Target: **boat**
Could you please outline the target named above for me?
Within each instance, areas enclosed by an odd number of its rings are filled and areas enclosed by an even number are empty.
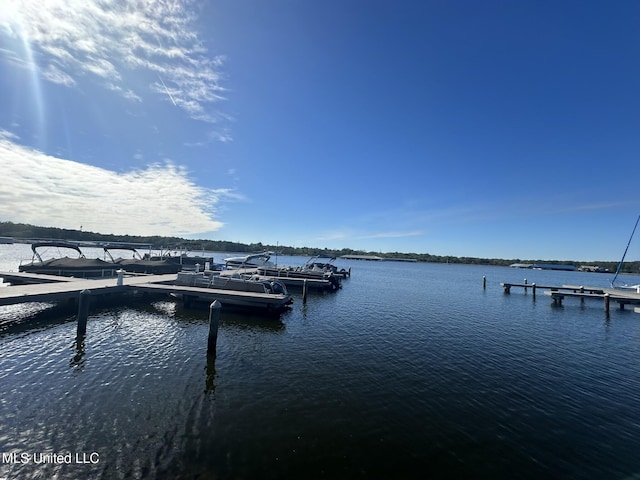
[[[619,285],[615,283],[623,264],[628,250],[634,235],[639,222],[640,222],[640,214],[636,221],[630,237],[618,266],[611,282],[611,286],[613,289],[631,291],[635,291],[636,293],[640,293],[640,284],[630,285],[625,284],[623,285]]]
[[[222,303],[223,307],[231,307],[241,309],[262,310],[271,313],[278,313],[288,309],[293,302],[293,298],[288,292],[286,287],[281,281],[246,277],[238,273],[231,276],[222,276],[220,272],[211,271],[201,272],[184,272],[179,272],[173,286],[177,288],[191,288],[181,294],[208,300],[215,297]],[[180,292],[174,291],[175,294]]]
[[[70,242],[57,241],[32,242],[31,247],[33,253],[30,261],[21,261],[18,268],[19,272],[86,278],[92,278],[116,276],[120,266],[97,258],[93,259],[87,259],[78,246]],[[52,250],[57,252],[58,256],[50,256]]]
[[[213,256],[191,255],[186,252],[182,252],[178,253],[177,251],[173,254],[170,252],[166,252],[159,255],[154,255],[144,254],[142,259],[155,260],[164,260],[181,266],[181,270],[196,270],[200,271],[207,270],[219,271],[225,268],[224,264],[216,263]]]
[[[157,259],[145,258],[139,253],[135,247],[115,244],[102,245],[106,256],[110,261],[110,263],[116,265],[126,272],[140,274],[154,274],[156,275],[178,273],[181,269],[181,265],[177,263],[171,262],[164,259]],[[113,252],[120,251],[130,253],[130,258],[118,257],[114,257]]]
[[[269,266],[276,266],[270,260],[272,252],[261,252],[263,253],[251,254],[243,256],[229,257],[224,259],[226,267],[232,269],[245,268]]]
[[[227,276],[223,276],[218,272],[211,271],[207,272],[180,272],[177,277],[176,284],[228,290],[251,292],[281,294],[289,295],[286,286],[281,282],[277,280],[266,280],[255,277],[248,277],[238,274]]]
[[[341,288],[341,280],[350,275],[350,270],[339,269],[332,263],[336,257],[318,255],[310,258],[305,264],[298,266],[286,266],[264,265],[256,267],[252,270],[248,269],[243,270],[245,275],[258,275],[263,278],[268,279],[277,279],[283,282],[290,287],[303,288],[304,280],[307,280],[307,287],[318,290],[333,291],[337,290]],[[329,259],[326,261],[321,261],[321,259]]]
[[[281,281],[288,286],[298,288],[303,288],[305,279],[308,288],[319,290],[332,291],[336,291],[342,287],[341,282],[343,276],[319,270],[314,271],[309,269],[305,270],[300,267],[294,267],[288,266],[276,267],[262,266],[251,269],[243,269],[243,274],[248,276],[257,275],[266,279],[276,279]]]
[[[282,283],[288,287],[298,290],[304,290],[305,286],[310,290],[325,291],[331,292],[336,291],[342,287],[338,277],[331,275],[324,276],[300,275],[295,274],[283,269],[275,274],[270,274],[259,269],[239,270],[241,275],[252,279],[266,281],[277,281]],[[226,272],[221,272],[222,277],[231,270]]]
[[[347,271],[345,268],[340,269],[333,263],[337,258],[334,256],[316,255],[316,256],[310,258],[299,270],[301,272],[315,272],[330,273],[336,276],[343,278],[349,277],[351,272],[350,267]],[[326,259],[326,262],[321,260]]]

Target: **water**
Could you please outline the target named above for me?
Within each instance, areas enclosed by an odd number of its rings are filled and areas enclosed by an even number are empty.
[[[601,302],[566,299],[562,307],[552,307],[550,297],[517,291],[504,295],[499,281],[560,284],[607,285],[611,275],[454,265],[343,261],[340,267],[352,267],[353,275],[336,294],[310,295],[306,307],[298,294],[293,309],[276,321],[223,313],[215,360],[206,357],[207,309],[188,310],[170,300],[107,306],[91,310],[85,342],[75,342],[75,313],[40,304],[0,309],[0,452],[17,454],[25,463],[0,459],[0,479],[136,479],[143,478],[200,479],[540,478],[621,479],[640,474],[640,314],[613,309],[607,318]],[[25,246],[0,245],[0,270],[16,269],[18,259],[30,256]],[[279,263],[301,264],[305,258],[279,258]],[[61,454],[58,464],[42,454]],[[487,290],[482,289],[482,276],[487,275]]]

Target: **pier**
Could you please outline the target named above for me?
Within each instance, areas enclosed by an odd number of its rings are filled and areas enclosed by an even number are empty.
[[[0,272],[0,277],[11,283],[28,283],[4,287],[0,288],[0,305],[8,305],[31,302],[55,302],[78,298],[80,293],[84,290],[90,290],[94,296],[112,294],[133,293],[137,286],[149,283],[159,283],[175,281],[177,274],[127,277],[126,284],[121,284],[116,277],[101,279],[82,279],[70,277],[60,277],[48,275],[7,272]],[[35,283],[41,277],[42,283]]]
[[[54,302],[79,300],[83,291],[89,291],[92,297],[141,293],[151,293],[176,296],[181,298],[187,307],[193,302],[210,302],[217,300],[225,307],[256,309],[270,314],[280,312],[292,302],[289,295],[216,289],[192,286],[176,285],[178,274],[145,275],[96,279],[84,279],[46,275],[8,272],[0,272],[0,278],[12,285],[0,288],[0,306],[32,302]]]
[[[565,298],[579,298],[582,302],[586,299],[591,299],[602,300],[606,312],[609,312],[611,302],[618,303],[620,310],[624,310],[626,305],[640,305],[640,292],[628,291],[609,288],[578,286],[573,285],[551,286],[536,285],[535,283],[528,284],[525,279],[525,283],[512,283],[504,282],[500,284],[503,288],[505,294],[509,294],[512,288],[522,288],[526,292],[531,289],[535,301],[537,290],[542,289],[545,296],[550,296],[554,305],[561,306]],[[634,311],[640,314],[640,307],[635,307]]]

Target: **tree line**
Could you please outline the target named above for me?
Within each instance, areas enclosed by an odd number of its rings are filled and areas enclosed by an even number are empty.
[[[515,263],[531,264],[535,263],[570,264],[577,267],[586,266],[596,266],[603,270],[614,272],[618,266],[617,262],[596,261],[590,262],[564,261],[552,260],[492,259],[472,257],[438,256],[426,253],[380,252],[357,250],[348,248],[334,249],[311,247],[298,247],[264,244],[260,242],[247,244],[222,240],[195,239],[186,239],[178,237],[101,234],[87,231],[38,226],[9,222],[0,222],[0,236],[9,237],[26,241],[33,240],[67,240],[79,242],[114,242],[148,244],[152,249],[225,252],[251,253],[267,251],[277,251],[280,255],[297,256],[309,256],[322,255],[339,257],[345,255],[363,255],[376,256],[388,259],[415,260],[419,262],[508,266]],[[625,273],[640,273],[640,261],[625,262],[621,271]]]

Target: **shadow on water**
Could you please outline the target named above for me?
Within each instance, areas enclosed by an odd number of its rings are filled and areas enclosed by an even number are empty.
[[[215,393],[215,387],[216,365],[216,355],[212,354],[207,354],[207,360],[205,370],[206,375],[205,388],[205,393],[212,395]]]

